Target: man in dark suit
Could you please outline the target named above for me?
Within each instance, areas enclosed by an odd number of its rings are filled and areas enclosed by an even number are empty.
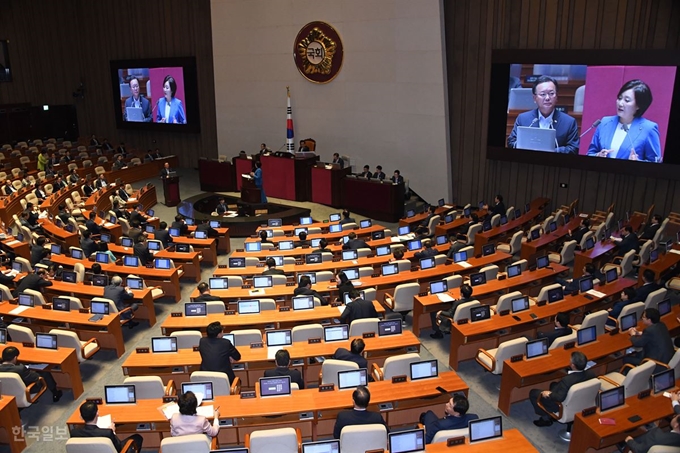
[[[123,142],[122,141],[116,151],[121,154],[125,157],[127,156],[127,151],[125,147],[125,143]]]
[[[298,286],[294,291],[294,296],[303,295],[312,295],[320,300],[321,305],[328,305],[328,301],[318,293],[311,289],[311,280],[309,276],[304,275],[300,278]]]
[[[130,80],[129,83],[131,94],[131,96],[125,100],[124,121],[139,121],[135,120],[129,119],[127,115],[127,108],[138,108],[142,110],[142,122],[152,122],[152,117],[151,108],[149,100],[140,95],[140,87],[139,80],[135,77]]]
[[[57,176],[56,181],[53,182],[53,188],[54,192],[55,192],[64,188],[68,186],[66,184],[63,180],[62,176]]]
[[[164,247],[167,248],[172,241],[172,239],[167,228],[167,223],[164,221],[160,221],[158,229],[154,231],[154,239],[158,240],[162,242]]]
[[[85,196],[88,197],[96,190],[95,186],[93,185],[91,180],[88,179],[86,183],[84,184],[82,189]]]
[[[620,295],[620,300],[616,301],[611,308],[608,309],[609,317],[611,318],[618,319],[619,316],[624,307],[634,302],[636,298],[636,290],[630,287],[628,288],[624,288]],[[606,324],[612,327],[616,327],[616,322],[611,319],[606,320]]]
[[[129,287],[123,287],[122,285],[123,279],[117,275],[111,278],[109,285],[105,287],[103,297],[112,300],[120,312],[129,305],[132,310],[126,312],[121,315],[121,319],[125,320],[130,319],[130,320],[127,324],[128,328],[131,329],[139,324],[138,322],[131,320],[134,311],[138,310],[138,303],[133,303],[129,304],[129,301],[133,299],[134,295]]]
[[[461,237],[455,236],[451,236],[449,240],[454,239],[451,243],[449,250],[447,252],[447,259],[453,259],[455,254],[456,253],[467,246],[467,242],[466,238],[469,234],[470,228],[475,225],[479,223],[479,216],[475,213],[470,213],[470,220],[467,225],[463,227],[465,231]]]
[[[136,447],[136,451],[141,451],[143,440],[141,434],[134,434],[121,442],[115,434],[115,423],[112,421],[110,428],[100,428],[96,425],[99,417],[97,404],[91,401],[86,401],[80,407],[80,413],[81,417],[85,423],[83,427],[70,430],[70,437],[75,438],[102,437],[110,439],[114,446],[117,452],[121,451],[123,446],[131,439]]]
[[[266,269],[262,274],[263,275],[285,275],[284,271],[276,268],[276,261],[272,258],[271,257],[266,260],[267,271]]]
[[[186,235],[188,232],[188,225],[185,224],[184,217],[179,214],[175,216],[175,220],[173,222],[171,226],[171,228],[176,228],[180,231],[180,235]]]
[[[579,284],[579,280],[591,276],[595,279],[600,281],[604,281],[604,276],[594,264],[589,263],[584,266],[583,271],[583,276],[578,280],[574,279],[565,279],[557,278],[556,282],[561,284],[564,288],[564,293],[567,294],[580,290]]]
[[[669,433],[657,427],[649,430],[636,438],[629,436],[625,437],[625,445],[634,453],[646,453],[650,450],[652,446],[665,446],[680,447],[680,415],[675,415],[671,420],[670,424],[671,428]],[[678,414],[678,406],[674,404],[674,412]]]
[[[361,298],[358,290],[353,288],[349,292],[349,297],[352,302],[346,306],[340,317],[341,323],[351,324],[355,320],[369,318],[377,318],[378,316],[372,301],[367,301]]]
[[[139,258],[141,265],[144,266],[153,263],[153,255],[149,250],[145,235],[141,234],[136,238],[135,243],[133,247],[133,255]]]
[[[403,183],[404,182],[404,178],[400,175],[400,171],[399,170],[395,170],[393,174],[393,177],[390,178],[391,182],[395,184]]]
[[[463,394],[454,394],[446,404],[444,410],[444,418],[438,418],[436,414],[430,410],[422,414],[420,420],[425,427],[426,431],[426,443],[430,444],[437,432],[444,430],[459,429],[468,427],[468,422],[480,418],[475,414],[468,413],[469,407],[469,402]]]
[[[359,386],[354,391],[352,395],[354,409],[339,412],[337,416],[333,434],[335,439],[339,439],[343,428],[346,426],[354,425],[377,424],[383,424],[387,428],[386,422],[379,413],[366,410],[370,401],[370,393],[366,386]]]
[[[654,214],[650,223],[650,224],[646,226],[641,235],[639,239],[645,240],[649,240],[653,239],[656,233],[660,227],[660,225],[663,220],[661,216],[657,214]]]
[[[228,375],[230,383],[234,382],[235,376],[231,364],[241,359],[241,354],[228,339],[224,339],[222,325],[218,320],[209,324],[207,328],[207,336],[200,339],[199,346],[199,350],[202,360],[200,366],[200,371],[211,371],[222,372]]]
[[[228,211],[228,207],[224,198],[220,198],[218,204],[215,209],[216,212],[220,215],[224,215]]]
[[[125,219],[129,219],[130,215],[130,214],[127,210],[123,209],[121,209],[119,200],[115,199],[114,199],[113,203],[112,210],[118,219],[122,218]]]
[[[131,222],[135,222],[139,224],[140,225],[144,225],[147,221],[146,217],[144,215],[141,211],[142,211],[142,205],[140,204],[136,204],[130,213],[129,215],[129,219]]]
[[[363,172],[357,175],[360,177],[363,177],[369,179],[371,179],[373,175],[372,174],[370,171],[370,169],[369,165],[365,165],[363,168]]]
[[[300,145],[298,149],[298,152],[307,152],[311,150],[309,148],[306,144],[304,140],[300,140]]]
[[[129,200],[130,196],[125,189],[124,184],[121,184],[117,191],[118,196],[123,202],[127,202]]]
[[[290,376],[292,383],[296,383],[300,389],[304,389],[304,381],[301,372],[296,369],[290,369],[291,362],[289,353],[284,349],[280,349],[275,354],[276,368],[264,371],[264,377]]]
[[[386,176],[384,172],[382,170],[382,166],[378,165],[376,166],[376,170],[373,174],[373,178],[378,180],[381,181],[385,180]]]
[[[362,239],[358,238],[355,232],[350,232],[348,236],[349,240],[345,244],[341,245],[343,250],[357,250],[361,248],[370,248],[368,244]]]
[[[140,227],[140,223],[135,220],[131,220],[129,221],[130,227],[128,231],[128,237],[130,237],[133,241],[133,243],[136,243],[137,239],[144,233]]]
[[[554,323],[555,327],[553,331],[547,332],[539,332],[538,338],[548,338],[549,341],[548,346],[552,345],[552,344],[557,338],[571,334],[573,330],[569,325],[570,318],[568,313],[564,312],[561,312],[556,315]]]
[[[580,142],[576,120],[567,114],[556,110],[559,86],[554,78],[547,76],[540,76],[534,83],[532,90],[537,108],[520,114],[517,118],[507,141],[508,148],[517,148],[518,127],[534,127],[544,129],[556,129],[556,146],[553,152],[571,154],[577,154]]]
[[[197,287],[200,295],[194,300],[198,302],[217,301],[221,301],[221,298],[213,295],[211,293],[209,284],[204,282],[200,282]]]
[[[97,245],[91,237],[91,233],[89,229],[81,233],[80,246],[86,258],[87,258],[97,251],[98,249]]]
[[[26,386],[36,383],[31,389],[31,393],[36,393],[42,389],[42,383],[38,381],[41,376],[44,379],[46,386],[53,396],[53,402],[58,402],[63,394],[61,390],[58,390],[55,380],[49,372],[31,370],[22,364],[18,363],[17,359],[20,353],[19,349],[13,346],[7,346],[2,353],[2,362],[0,365],[0,372],[15,373],[20,377]]]
[[[294,246],[297,247],[301,247],[305,246],[310,245],[308,240],[307,239],[307,234],[305,231],[301,231],[298,235],[298,240],[294,241]]]
[[[95,188],[98,189],[102,189],[107,187],[108,185],[105,174],[101,173],[95,182]]]
[[[14,188],[10,179],[5,179],[5,184],[2,188],[3,192],[3,194],[7,196],[12,194],[12,193],[16,192],[17,189]]]
[[[621,257],[631,250],[639,251],[640,246],[637,235],[633,231],[632,227],[629,225],[625,226],[620,239],[616,240],[618,243],[618,249],[616,254]]]
[[[355,219],[350,217],[350,211],[345,209],[342,213],[342,218],[339,222],[340,225],[343,225],[347,223],[356,223]]]
[[[101,226],[97,224],[96,219],[96,214],[94,210],[89,213],[89,217],[85,224],[86,227],[91,234],[101,234]]]
[[[588,361],[586,356],[582,352],[576,351],[571,354],[570,366],[570,370],[568,375],[564,377],[558,382],[554,382],[550,384],[550,390],[546,390],[534,389],[530,391],[529,397],[530,401],[534,408],[535,413],[541,417],[533,422],[538,427],[552,426],[553,421],[548,413],[538,406],[539,397],[543,405],[548,411],[556,412],[560,409],[557,403],[561,403],[565,400],[569,390],[574,385],[586,381],[594,377],[590,371],[585,369]]]
[[[655,273],[650,269],[645,269],[642,275],[643,285],[637,288],[635,297],[632,302],[645,302],[649,294],[662,288],[663,287],[655,282]]]
[[[359,338],[352,339],[350,346],[350,350],[343,348],[338,348],[335,352],[333,356],[334,359],[354,362],[361,368],[368,368],[368,364],[367,359],[363,356],[363,352],[365,347],[365,343],[363,339]]]
[[[81,179],[79,174],[78,173],[77,168],[73,168],[70,173],[68,177],[68,183],[73,185],[77,184],[80,180]]]
[[[313,252],[316,253],[320,253],[327,252],[332,253],[332,250],[328,248],[328,243],[326,239],[322,238],[319,242],[319,248]]]
[[[42,260],[44,256],[45,246],[47,239],[43,236],[39,236],[35,241],[35,245],[30,246],[30,262],[32,266],[33,266]]]
[[[344,160],[340,158],[340,157],[338,153],[334,153],[333,156],[332,164],[336,164],[340,166],[340,169],[344,168]]]
[[[215,238],[219,236],[219,233],[215,229],[210,226],[209,222],[201,222],[196,225],[196,227],[195,231],[197,232],[202,231],[206,232],[208,238]]]
[[[27,289],[31,289],[42,293],[44,287],[48,287],[53,285],[52,281],[49,280],[48,274],[45,269],[39,269],[34,273],[30,273],[21,279],[17,285],[14,294],[16,298],[21,293]]]
[[[440,339],[444,337],[443,333],[450,333],[451,329],[451,321],[458,307],[463,304],[472,300],[473,288],[468,284],[463,284],[460,288],[461,299],[454,301],[448,309],[430,313],[431,321],[434,333],[429,336],[434,339]]]
[[[566,240],[575,240],[579,245],[583,237],[590,229],[590,222],[588,218],[583,218],[578,228],[575,230],[570,231],[569,235]]]
[[[624,357],[624,364],[631,364],[637,366],[645,359],[650,359],[664,364],[668,364],[675,352],[673,341],[665,324],[660,321],[660,312],[655,308],[647,308],[642,315],[642,320],[645,327],[642,332],[633,327],[628,330],[633,348],[642,348],[642,351],[631,354]],[[655,371],[659,371],[661,368],[658,364]]]
[[[93,134],[91,137],[90,144],[92,146],[99,146],[100,144],[100,143],[96,137],[97,136]]]
[[[420,251],[419,251],[414,254],[414,258],[419,260],[420,259],[432,257],[436,256],[439,253],[437,249],[433,247],[433,244],[431,240],[425,240],[423,244],[424,248]]]
[[[502,195],[498,194],[495,198],[493,206],[486,205],[483,207],[487,210],[487,214],[489,218],[494,217],[492,216],[497,215],[506,216],[506,209],[504,204]]]
[[[168,178],[172,172],[173,171],[170,167],[170,166],[169,162],[165,162],[164,165],[163,169],[161,169],[160,174],[161,178]]]

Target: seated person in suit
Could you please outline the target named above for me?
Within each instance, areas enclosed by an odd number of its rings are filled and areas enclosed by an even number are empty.
[[[373,174],[373,178],[377,179],[378,180],[383,181],[386,177],[385,173],[382,170],[382,166],[378,165],[376,166],[376,170]]]
[[[172,239],[167,228],[168,226],[165,221],[160,221],[159,228],[154,231],[154,238],[162,242],[164,249],[168,247],[172,241]]]
[[[502,216],[506,216],[506,209],[504,204],[502,195],[498,194],[495,198],[493,206],[485,205],[484,207],[487,211],[487,216],[490,218],[497,214]]]
[[[328,243],[326,239],[322,238],[319,242],[319,248],[313,252],[316,253],[320,253],[327,252],[332,253],[332,250],[328,248]]]
[[[227,213],[228,209],[228,207],[224,198],[220,198],[216,207],[215,210],[219,215],[223,215]]]
[[[303,231],[301,231],[298,235],[298,240],[294,242],[294,246],[297,247],[307,246],[309,245],[309,241],[307,239],[307,233]]]
[[[122,155],[118,155],[116,159],[112,165],[112,170],[116,171],[117,170],[121,170],[127,167],[127,163],[123,160],[123,156]]]
[[[180,235],[186,235],[188,232],[188,225],[185,224],[184,217],[180,214],[179,214],[175,216],[175,220],[173,222],[171,226],[171,228],[176,228],[180,231]]]
[[[349,238],[348,242],[342,245],[342,250],[357,250],[361,248],[370,248],[368,244],[364,240],[357,237],[356,233],[352,231],[349,233],[348,238]]]
[[[624,447],[628,447],[630,452],[637,453],[647,453],[652,446],[669,446],[680,447],[680,411],[680,404],[679,402],[680,396],[678,392],[674,392],[670,394],[674,412],[677,415],[672,418],[670,423],[671,431],[667,432],[657,427],[651,429],[636,438],[629,436],[626,437],[623,443],[618,444],[620,451],[624,451]]]
[[[150,101],[145,97],[140,94],[140,87],[139,80],[134,76],[129,82],[131,96],[125,100],[124,121],[134,121],[127,118],[127,108],[137,108],[141,109],[142,117],[142,122],[152,122],[152,111]]]
[[[133,248],[133,255],[138,258],[142,266],[145,266],[153,263],[153,255],[149,250],[145,234],[140,234],[136,239]]]
[[[96,235],[101,234],[101,226],[98,225],[96,221],[96,213],[94,210],[89,212],[88,219],[85,225],[86,227],[91,233]]]
[[[155,159],[161,159],[163,157],[158,148],[156,148],[151,156]]]
[[[116,216],[116,218],[121,219],[119,218],[129,219],[130,215],[130,213],[125,209],[120,207],[120,202],[118,199],[114,199],[112,207],[113,208],[112,210]]]
[[[426,211],[427,215],[426,218],[422,221],[420,223],[415,229],[414,233],[419,236],[426,236],[429,232],[428,226],[431,218],[435,215],[435,207],[429,204]]]
[[[336,274],[336,278],[338,293],[338,297],[337,301],[343,303],[344,299],[344,294],[355,288],[351,280],[349,280],[345,273],[340,271]]]
[[[141,226],[145,225],[147,222],[147,218],[143,212],[143,208],[141,204],[137,204],[129,214],[129,218],[130,222],[135,222]]]
[[[557,338],[571,334],[573,330],[569,325],[570,318],[568,313],[564,312],[559,312],[556,316],[554,322],[554,330],[549,332],[539,332],[538,338],[548,338],[549,340],[548,346],[552,345],[552,344]]]
[[[101,173],[98,178],[95,182],[95,185],[96,189],[100,189],[105,188],[108,186],[108,181],[107,183],[106,177],[104,173]]]
[[[614,241],[618,243],[618,249],[616,253],[617,255],[622,257],[631,250],[638,252],[640,247],[637,235],[633,231],[632,227],[630,225],[626,225],[621,233],[621,238],[615,238]]]
[[[210,437],[216,437],[220,431],[219,418],[219,412],[217,408],[214,411],[214,419],[212,424],[204,415],[197,415],[197,409],[198,403],[196,395],[191,391],[179,395],[178,399],[179,413],[173,414],[170,420],[171,434],[174,437],[185,435],[200,434],[205,434]]]
[[[675,352],[673,343],[667,327],[660,319],[660,312],[655,308],[646,308],[642,316],[642,320],[645,327],[643,331],[640,331],[635,327],[630,328],[628,332],[630,336],[632,347],[637,348],[642,348],[642,351],[628,355],[623,359],[624,364],[631,364],[637,366],[645,359],[650,359],[664,364],[668,364]],[[655,372],[659,371],[663,368],[658,364]]]
[[[447,253],[447,258],[453,259],[455,253],[468,246],[467,245],[466,239],[462,237],[460,238],[454,235],[449,238],[451,245]],[[470,213],[470,220],[464,228],[466,232],[462,234],[468,235],[471,227],[479,223],[479,216],[475,213]]]
[[[431,321],[434,333],[429,336],[434,339],[439,339],[443,338],[443,333],[449,334],[451,331],[451,320],[455,314],[457,307],[465,303],[472,301],[473,288],[467,284],[463,284],[460,288],[461,299],[454,301],[448,309],[430,313]]]
[[[390,179],[393,184],[395,184],[404,183],[404,179],[401,175],[399,170],[395,170],[392,177]]]
[[[13,187],[12,182],[10,179],[5,179],[5,184],[2,189],[3,189],[3,194],[7,196],[12,194],[13,193],[17,190]]]
[[[268,238],[267,232],[265,230],[261,230],[259,233],[260,242],[262,243],[266,243],[273,244]]]
[[[343,348],[338,348],[335,352],[332,358],[339,360],[351,361],[356,363],[361,368],[368,368],[368,363],[363,353],[365,348],[365,341],[361,338],[355,338],[351,341],[350,350]]]
[[[89,197],[96,189],[91,180],[88,179],[82,188],[83,192],[86,197]]]
[[[37,384],[30,389],[31,393],[36,393],[42,389],[42,383],[38,381],[41,376],[44,380],[47,388],[53,395],[53,402],[58,402],[63,394],[62,391],[57,389],[57,385],[54,379],[50,373],[45,371],[34,371],[22,364],[18,363],[17,359],[20,354],[19,349],[13,346],[7,346],[2,352],[2,362],[0,365],[0,372],[13,373],[17,374],[26,386],[35,383]]]
[[[556,412],[560,409],[556,403],[562,403],[566,398],[570,388],[574,385],[589,380],[595,376],[590,371],[585,369],[588,361],[586,355],[579,351],[571,353],[570,366],[570,372],[558,382],[554,382],[550,384],[550,390],[531,389],[529,398],[535,413],[541,417],[533,422],[538,427],[552,426],[553,420],[550,415],[537,405],[539,398],[543,405],[548,411]]]
[[[332,164],[335,164],[339,165],[340,169],[344,168],[344,160],[340,158],[339,154],[338,153],[334,153],[333,155]]]
[[[346,306],[340,317],[340,323],[350,324],[357,319],[375,318],[379,317],[376,311],[372,301],[368,301],[361,298],[358,289],[352,288],[349,292],[349,297],[352,302]]]
[[[328,305],[328,301],[318,293],[311,289],[311,280],[309,276],[303,275],[300,279],[298,286],[294,291],[294,296],[303,295],[312,295],[320,300],[321,305]]]
[[[309,147],[306,145],[305,140],[301,140],[300,143],[300,145],[298,149],[298,152],[306,152],[310,151]]]
[[[241,354],[228,339],[223,339],[223,329],[220,321],[216,321],[209,324],[206,331],[207,337],[200,338],[199,345],[199,350],[201,357],[200,371],[215,371],[227,374],[230,383],[234,382],[235,376],[231,364],[241,359]]]
[[[276,261],[272,258],[271,257],[266,260],[267,271],[266,269],[262,274],[263,275],[285,275],[284,271],[276,268]]]
[[[148,150],[144,157],[144,161],[148,161],[149,162],[154,160],[153,154],[151,149],[148,149]]]
[[[662,288],[663,287],[655,282],[655,276],[654,272],[650,269],[645,269],[642,275],[643,285],[636,289],[636,296],[633,302],[645,302],[649,294]]]
[[[355,425],[378,424],[382,424],[388,429],[385,421],[380,413],[367,410],[370,400],[370,393],[367,387],[363,386],[359,386],[354,391],[352,395],[353,405],[353,409],[339,412],[337,416],[334,428],[333,435],[335,439],[339,439],[343,428],[346,426]]]
[[[53,188],[54,192],[55,192],[62,189],[66,187],[66,183],[63,180],[62,176],[60,175],[58,175],[55,182],[53,184]]]
[[[266,377],[289,376],[291,377],[291,382],[297,384],[300,390],[305,388],[301,372],[296,369],[290,369],[291,361],[289,352],[284,349],[280,349],[275,354],[276,368],[267,370],[265,370],[264,375]]]
[[[43,236],[39,236],[35,241],[35,245],[30,245],[30,262],[33,267],[38,263],[44,258],[45,254],[44,252],[50,250],[45,248],[45,244],[47,243],[47,238]]]
[[[358,174],[359,177],[363,177],[369,179],[373,178],[372,177],[372,173],[368,170],[370,169],[369,165],[364,165],[362,173]]]
[[[620,295],[620,300],[616,301],[613,306],[608,309],[609,317],[617,319],[625,306],[635,302],[636,296],[636,292],[635,288],[630,287],[623,290]],[[605,322],[609,326],[614,327],[617,325],[613,320],[609,319]]]
[[[197,225],[195,231],[202,231],[206,232],[208,238],[216,238],[220,235],[219,234],[215,229],[210,226],[209,222],[202,222],[198,224]]]
[[[112,300],[119,311],[124,310],[129,305],[132,312],[136,311],[138,308],[138,303],[133,303],[129,302],[134,298],[134,295],[129,287],[125,286],[124,288],[122,285],[123,281],[121,277],[116,275],[111,278],[109,285],[105,287],[103,297]],[[128,328],[131,329],[138,325],[139,323],[131,319],[134,315],[130,312],[126,312],[121,315],[121,319],[130,319],[130,320],[127,324]]]
[[[143,233],[142,229],[140,228],[140,224],[138,221],[134,220],[130,220],[129,225],[130,223],[130,228],[128,232],[128,236],[132,239],[135,244],[138,238],[138,237],[142,235]]]
[[[125,439],[121,442],[116,435],[115,430],[115,423],[112,421],[110,428],[100,428],[97,426],[98,418],[98,406],[95,402],[87,401],[80,406],[80,415],[85,424],[83,427],[75,428],[70,431],[70,437],[75,438],[101,437],[110,439],[116,451],[120,452],[123,446],[131,439],[135,445],[135,451],[141,451],[143,440],[141,434],[134,434]]]
[[[46,192],[43,187],[43,186],[40,182],[36,182],[36,187],[33,192],[34,194],[38,199],[41,202],[45,200],[47,196]]]
[[[577,279],[568,279],[556,278],[555,281],[563,286],[565,293],[571,293],[579,290],[579,284]],[[584,266],[583,271],[583,275],[581,278],[592,276],[595,280],[604,281],[604,275],[591,263],[589,263]]]
[[[356,221],[354,218],[350,217],[350,211],[346,209],[342,211],[342,218],[339,222],[340,225],[343,225],[347,223],[356,223]]]
[[[420,422],[425,426],[426,432],[426,443],[431,444],[437,432],[445,430],[459,429],[468,427],[468,422],[480,418],[475,414],[469,414],[469,400],[462,394],[454,394],[445,405],[444,410],[444,418],[438,418],[436,414],[430,410],[420,415]]]
[[[121,199],[123,203],[127,203],[127,202],[130,198],[130,196],[126,190],[124,184],[121,184],[116,192],[117,196],[117,197]]]
[[[571,230],[567,236],[566,240],[575,240],[579,245],[583,237],[590,229],[590,220],[587,218],[583,218],[579,226],[576,230]]]
[[[91,237],[92,233],[88,230],[81,232],[80,248],[84,251],[83,252],[86,258],[90,256],[97,251],[97,245]]]
[[[415,253],[414,256],[415,259],[419,259],[433,257],[439,253],[437,249],[433,247],[433,243],[430,239],[423,241],[423,249],[420,251]]]
[[[204,282],[200,282],[197,286],[197,290],[198,290],[200,295],[194,300],[200,302],[203,301],[221,301],[220,297],[212,295],[209,284]]]
[[[663,219],[660,215],[654,213],[650,224],[646,226],[641,235],[638,239],[645,240],[649,240],[653,239],[655,235],[658,230]]]
[[[68,209],[64,203],[60,203],[58,207],[59,210],[57,216],[63,223],[65,225],[69,223],[69,219],[71,216],[71,214]]]
[[[397,261],[403,260],[404,258],[404,248],[401,247],[396,249],[393,252],[393,257],[388,261],[391,263]]]

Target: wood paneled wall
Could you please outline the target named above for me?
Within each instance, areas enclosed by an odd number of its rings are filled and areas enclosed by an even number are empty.
[[[550,196],[553,208],[579,198],[581,211],[591,212],[596,209],[605,209],[614,201],[621,216],[627,210],[647,210],[651,204],[656,204],[656,212],[666,214],[670,211],[680,211],[680,177],[671,180],[587,171],[565,168],[487,160],[486,151],[488,88],[492,49],[680,49],[680,2],[671,0],[444,0],[446,56],[447,60],[450,133],[454,199],[458,202],[473,202],[492,199],[495,193],[504,194],[507,205],[523,206],[525,202],[539,195]],[[568,189],[558,187],[561,182],[568,183]]]
[[[106,1],[78,0],[1,0],[0,5],[0,38],[11,40],[9,49],[14,81],[10,83],[0,83],[0,104],[29,102],[34,105],[51,104],[56,105],[77,104],[80,135],[86,136],[94,133],[115,143],[122,141],[143,149],[157,146],[166,154],[178,154],[182,166],[195,166],[198,156],[217,156],[210,0],[128,0]],[[142,132],[117,129],[113,112],[109,60],[122,59],[181,57],[196,56],[201,127],[201,134]],[[82,80],[85,85],[86,97],[76,100],[71,96]]]

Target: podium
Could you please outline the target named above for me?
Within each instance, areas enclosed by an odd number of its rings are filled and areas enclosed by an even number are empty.
[[[178,205],[180,201],[179,176],[169,176],[167,177],[163,177],[163,185],[165,201],[165,205],[169,207],[174,207]]]
[[[242,173],[241,178],[241,200],[246,203],[259,204],[261,201],[261,190],[255,184],[254,180],[245,176]]]

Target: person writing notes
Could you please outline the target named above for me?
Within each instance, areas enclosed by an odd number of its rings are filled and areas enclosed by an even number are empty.
[[[182,102],[181,100],[175,97],[177,86],[175,79],[172,76],[168,75],[164,78],[163,87],[164,97],[160,98],[157,103],[156,122],[161,123],[186,124],[186,118]]]
[[[653,101],[651,90],[648,85],[642,81],[635,79],[625,83],[618,92],[616,104],[617,115],[604,117],[596,130],[586,155],[600,157],[653,162],[659,162],[661,154],[660,136],[658,124],[642,117]]]

